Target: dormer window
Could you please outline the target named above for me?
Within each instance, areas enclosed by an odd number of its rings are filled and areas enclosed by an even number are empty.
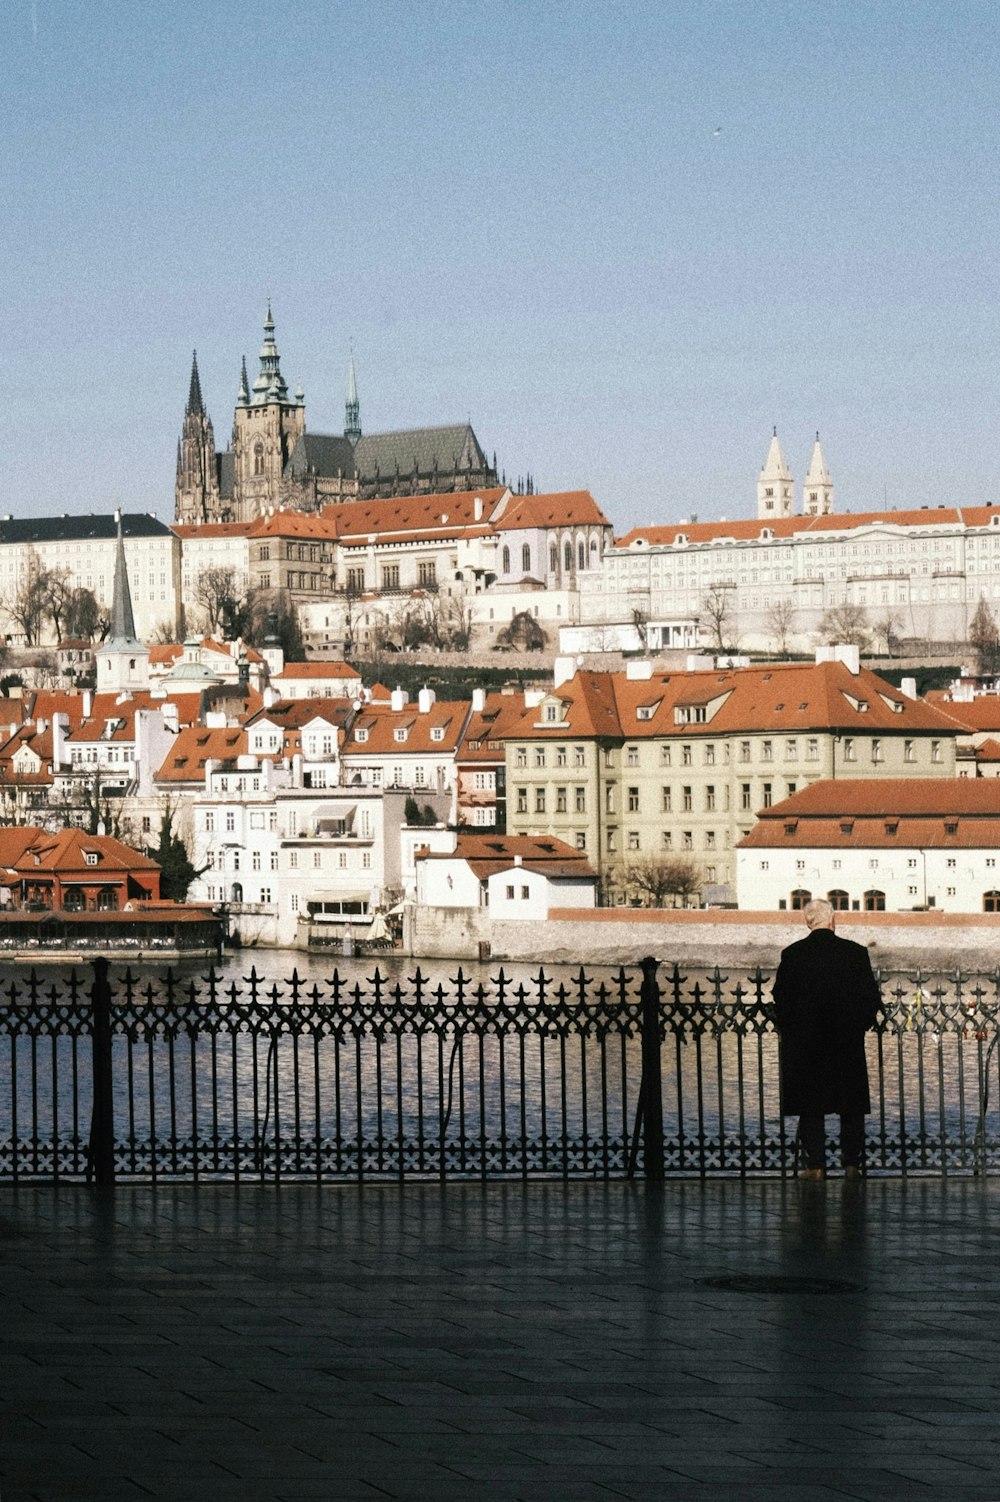
[[[91,866],[96,866],[98,863],[99,857],[97,852],[91,851],[84,851],[84,860],[86,865]]]
[[[854,824],[854,820],[845,820],[840,823],[840,832],[845,835],[851,835],[853,832]]]
[[[884,826],[886,835],[894,835],[898,832],[899,822],[898,820],[886,820]]]
[[[956,835],[958,831],[958,820],[945,820],[945,833],[949,835]]]
[[[444,727],[432,727],[430,737],[433,742],[440,742],[444,740]]]
[[[359,727],[356,732],[356,740],[360,743],[364,743],[368,741],[369,737],[369,733],[368,729],[364,727]]]
[[[786,822],[784,827],[785,831],[785,834],[791,836],[795,834],[797,830],[797,820],[791,820]]]
[[[407,739],[408,732],[405,727],[394,729],[394,741],[398,743],[404,743]]]

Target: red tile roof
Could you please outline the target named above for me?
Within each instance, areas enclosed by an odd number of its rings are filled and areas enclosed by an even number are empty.
[[[588,525],[607,527],[611,525],[588,490],[526,495],[512,495],[494,519],[494,526],[500,531],[534,528],[543,529],[561,526]]]
[[[815,782],[769,809],[758,812],[758,824],[740,844],[747,848],[892,848],[915,847],[946,848],[1000,847],[1000,778],[944,778],[828,780]]]
[[[356,757],[362,759],[374,755],[448,754],[454,751],[459,743],[469,710],[468,702],[439,700],[425,713],[420,713],[417,703],[409,702],[402,710],[394,711],[390,705],[372,703],[360,709],[346,737],[342,755],[346,758]],[[402,741],[395,740],[395,731],[406,729],[406,738]],[[431,739],[434,729],[444,731],[440,739]],[[359,731],[367,737],[363,741],[358,738]]]
[[[207,728],[192,726],[180,731],[164,761],[156,773],[156,781],[169,783],[186,782],[204,783],[206,761],[229,761],[247,752],[247,736],[243,727]]]
[[[455,849],[451,852],[435,852],[424,849],[415,851],[415,860],[465,860],[480,880],[499,871],[521,868],[554,876],[582,878],[593,878],[595,873],[586,855],[558,838],[538,835],[463,835],[457,837]]]
[[[286,662],[279,674],[273,675],[273,681],[279,683],[288,679],[323,679],[327,678],[354,679],[360,680],[361,676],[358,671],[343,661],[322,661],[312,660],[305,662]]]
[[[978,506],[956,508],[939,506],[909,510],[830,514],[819,516],[797,516],[785,518],[723,521],[706,523],[681,523],[659,526],[639,526],[615,541],[615,547],[627,548],[638,542],[653,546],[674,545],[681,534],[694,544],[726,539],[749,540],[760,538],[765,530],[778,538],[810,533],[817,535],[879,524],[903,527],[930,527],[963,525],[967,527],[986,527],[1000,512],[997,508]]]

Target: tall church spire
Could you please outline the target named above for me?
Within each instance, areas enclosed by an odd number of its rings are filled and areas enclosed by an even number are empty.
[[[112,608],[109,634],[97,652],[97,688],[99,692],[124,691],[149,686],[148,651],[137,639],[126,563],[121,516],[119,512],[116,516],[117,536]]]
[[[193,414],[204,417],[205,412],[200,383],[196,351],[193,351],[192,366],[188,400],[184,415]]]
[[[344,436],[354,443],[361,437],[360,410],[353,356],[353,350],[350,351],[345,409],[345,421]]]
[[[782,453],[775,426],[766,459],[757,484],[758,519],[769,520],[790,516],[793,510],[793,478]]]
[[[287,385],[280,371],[280,355],[274,335],[275,326],[269,300],[264,325],[264,338],[260,352],[260,371],[253,385],[252,406],[258,406],[276,403],[283,405],[302,404],[298,394],[294,400],[289,397]]]
[[[250,402],[250,397],[248,375],[246,365],[246,356],[242,358],[239,389],[237,405],[242,406],[249,406]]]
[[[803,498],[803,515],[827,515],[833,510],[833,484],[821,449],[819,433],[817,431],[809,470],[804,483]]]

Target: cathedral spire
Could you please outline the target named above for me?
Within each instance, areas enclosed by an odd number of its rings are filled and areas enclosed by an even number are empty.
[[[354,444],[361,436],[360,410],[353,356],[353,350],[350,351],[345,409],[345,421],[344,436]]]
[[[193,355],[188,401],[185,410],[186,414],[205,415],[205,411],[200,384],[196,352]]]
[[[238,405],[243,406],[249,406],[250,402],[250,397],[248,376],[246,364],[246,356],[242,358],[238,400]]]
[[[270,301],[268,301],[264,329],[264,338],[260,351],[260,371],[253,385],[252,406],[267,405],[274,402],[284,404],[288,402],[287,385],[280,371],[280,355],[274,336],[275,326],[272,315]]]
[[[793,478],[782,452],[775,427],[766,458],[757,485],[758,519],[767,520],[790,516],[793,508]]]
[[[803,515],[827,515],[833,510],[833,483],[822,452],[818,430],[817,432],[809,470],[804,483],[803,498]]]

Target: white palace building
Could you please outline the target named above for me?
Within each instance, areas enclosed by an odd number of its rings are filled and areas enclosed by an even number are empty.
[[[934,507],[837,515],[833,510],[833,484],[817,437],[799,514],[793,514],[793,480],[775,433],[757,485],[757,519],[636,527],[604,551],[602,569],[580,579],[580,626],[561,634],[562,651],[709,646],[755,651],[812,650],[825,612],[843,605],[860,606],[875,637],[888,629],[898,641],[965,643],[971,619],[981,598],[1000,614],[1000,506]]]

